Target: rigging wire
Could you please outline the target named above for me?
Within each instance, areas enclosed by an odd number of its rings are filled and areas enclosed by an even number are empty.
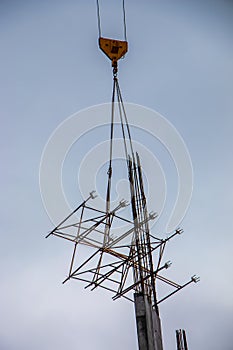
[[[123,16],[124,30],[124,40],[127,41],[127,36],[126,21],[126,17],[125,4],[125,0],[123,0],[122,4],[123,6]]]
[[[111,109],[111,120],[110,143],[110,154],[108,176],[108,181],[106,197],[106,212],[110,213],[111,193],[112,171],[113,149],[115,117],[115,107],[118,106],[118,111],[119,115],[125,154],[125,158],[127,161],[128,173],[131,192],[131,199],[132,209],[135,226],[135,234],[134,239],[135,244],[131,245],[130,253],[136,262],[133,274],[134,274],[134,281],[139,283],[137,286],[137,292],[146,292],[155,305],[157,301],[155,285],[155,278],[149,232],[148,217],[147,205],[144,190],[140,160],[138,155],[136,152],[136,157],[133,149],[133,145],[127,116],[116,72],[113,76],[113,87]],[[147,273],[149,277],[150,283],[144,282]],[[107,227],[111,227],[111,223],[107,222]],[[142,227],[139,227],[139,223],[143,223]]]
[[[124,41],[127,41],[127,35],[126,18],[125,1],[126,0],[122,0],[122,4],[123,18],[123,29]],[[97,16],[98,32],[100,38],[101,36],[101,24],[100,9],[99,0],[96,0]]]
[[[99,0],[96,0],[97,12],[97,17],[98,29],[99,37],[101,37],[101,28],[100,13]]]
[[[110,199],[111,193],[111,188],[112,170],[112,160],[113,144],[114,126],[114,109],[115,97],[116,85],[116,81],[114,78],[113,90],[112,94],[111,113],[111,121],[110,140],[110,145],[109,162],[109,166],[107,174],[108,176],[108,181],[106,197],[106,212],[109,213],[110,211],[110,205],[111,197]]]

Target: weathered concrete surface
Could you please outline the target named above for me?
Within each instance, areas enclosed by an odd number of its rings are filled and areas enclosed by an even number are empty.
[[[159,316],[156,312],[156,310],[152,308],[152,306],[149,302],[147,296],[140,294],[134,294],[135,305],[135,309],[137,328],[139,350],[163,350],[162,343],[161,326]]]

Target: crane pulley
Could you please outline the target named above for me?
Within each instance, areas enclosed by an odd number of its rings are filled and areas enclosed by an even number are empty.
[[[117,71],[117,61],[121,58],[127,53],[128,49],[128,45],[127,41],[122,41],[106,38],[100,37],[99,40],[99,46],[100,48],[107,56],[112,62],[113,71],[116,75]]]

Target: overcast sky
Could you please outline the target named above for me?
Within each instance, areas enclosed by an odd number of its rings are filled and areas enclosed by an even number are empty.
[[[53,226],[43,206],[39,185],[39,165],[44,146],[55,128],[69,116],[85,108],[111,101],[112,77],[110,63],[97,47],[98,36],[95,1],[68,1],[1,0],[0,5],[0,39],[1,55],[0,76],[1,102],[0,106],[1,128],[1,225],[0,264],[2,269],[0,295],[0,350],[47,350],[52,349],[125,350],[137,348],[137,343],[133,304],[124,300],[112,301],[110,293],[100,290],[92,292],[83,289],[84,285],[74,280],[64,285],[60,284],[66,275],[71,251],[71,246],[56,238],[44,239],[45,235]],[[129,51],[124,60],[120,61],[119,80],[125,101],[142,105],[158,112],[170,121],[182,136],[189,151],[193,165],[194,181],[193,195],[189,209],[181,225],[185,232],[167,247],[166,258],[174,262],[167,276],[179,283],[185,283],[194,272],[202,278],[199,284],[190,286],[162,304],[160,309],[165,350],[175,349],[175,330],[181,328],[186,330],[190,350],[232,350],[233,296],[231,261],[233,243],[232,226],[233,192],[232,188],[233,168],[232,160],[233,100],[233,2],[229,0],[195,0],[134,1],[126,0],[127,30]],[[100,0],[101,10],[102,35],[123,40],[121,1]],[[77,145],[67,162],[64,188],[76,194],[75,180],[79,162],[78,149],[83,146]],[[175,171],[165,161],[166,154],[156,142],[152,150],[163,166],[169,189],[173,192]],[[104,133],[104,129],[92,139],[92,143],[99,142]],[[77,194],[77,204],[82,199]],[[73,196],[70,201],[75,205]],[[154,230],[159,232],[160,225]],[[85,246],[81,253],[85,255]]]

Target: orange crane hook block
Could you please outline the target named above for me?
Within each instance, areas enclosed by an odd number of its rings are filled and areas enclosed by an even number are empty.
[[[122,41],[106,38],[100,37],[99,40],[99,46],[100,48],[112,62],[112,66],[115,68],[117,68],[117,61],[121,58],[127,53],[128,49],[128,45],[127,41]]]

